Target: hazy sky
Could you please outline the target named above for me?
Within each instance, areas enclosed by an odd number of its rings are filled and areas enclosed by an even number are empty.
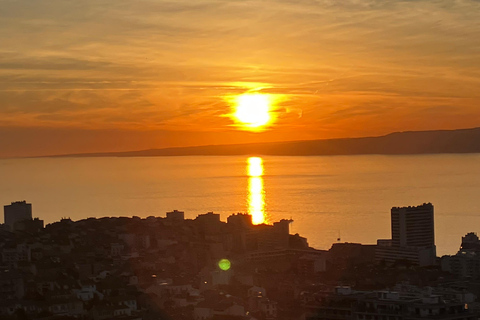
[[[0,0],[0,156],[30,155],[75,152],[133,150],[170,146],[379,135],[394,131],[480,127],[480,0],[422,0],[400,1],[376,0],[139,0]],[[282,97],[275,109],[277,120],[265,133],[250,133],[236,129],[225,115],[232,112],[227,97],[255,89]]]

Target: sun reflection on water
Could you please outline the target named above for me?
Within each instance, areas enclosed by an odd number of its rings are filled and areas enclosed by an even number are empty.
[[[248,212],[252,217],[252,223],[257,224],[267,223],[265,212],[265,194],[263,180],[262,176],[264,172],[263,166],[263,162],[262,158],[258,157],[250,157],[247,161],[247,172],[249,177],[248,186]]]

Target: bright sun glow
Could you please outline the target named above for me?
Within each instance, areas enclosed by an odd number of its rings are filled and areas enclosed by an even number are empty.
[[[235,113],[233,115],[236,121],[240,123],[243,128],[254,131],[260,129],[272,121],[271,108],[272,100],[269,94],[248,93],[236,97]]]

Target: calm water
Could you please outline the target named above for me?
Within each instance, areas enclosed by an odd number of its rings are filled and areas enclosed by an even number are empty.
[[[464,234],[471,231],[480,231],[480,154],[468,155],[382,156],[278,157],[266,157],[250,160],[246,157],[191,157],[8,159],[0,160],[0,203],[5,204],[24,199],[32,203],[34,214],[49,223],[66,216],[76,220],[89,217],[116,216],[164,216],[165,212],[175,209],[183,210],[188,218],[211,211],[221,214],[223,221],[233,212],[252,212],[258,221],[264,213],[270,223],[287,217],[294,220],[291,231],[307,237],[311,246],[327,250],[340,236],[342,241],[368,243],[375,243],[377,238],[390,238],[390,207],[395,206],[416,205],[431,201],[435,206],[436,240],[439,254],[455,253]]]

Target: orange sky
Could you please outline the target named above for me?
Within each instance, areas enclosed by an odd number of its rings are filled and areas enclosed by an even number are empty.
[[[480,127],[480,2],[470,0],[416,1],[354,0],[171,0],[84,0],[80,1],[48,0],[43,1],[7,0],[1,3],[0,24],[0,156],[20,156],[83,152],[132,150],[190,145],[379,135],[395,131]],[[266,131],[259,133],[240,132],[226,114],[233,112],[226,97],[253,90],[282,95],[283,99],[275,108],[276,120]]]

